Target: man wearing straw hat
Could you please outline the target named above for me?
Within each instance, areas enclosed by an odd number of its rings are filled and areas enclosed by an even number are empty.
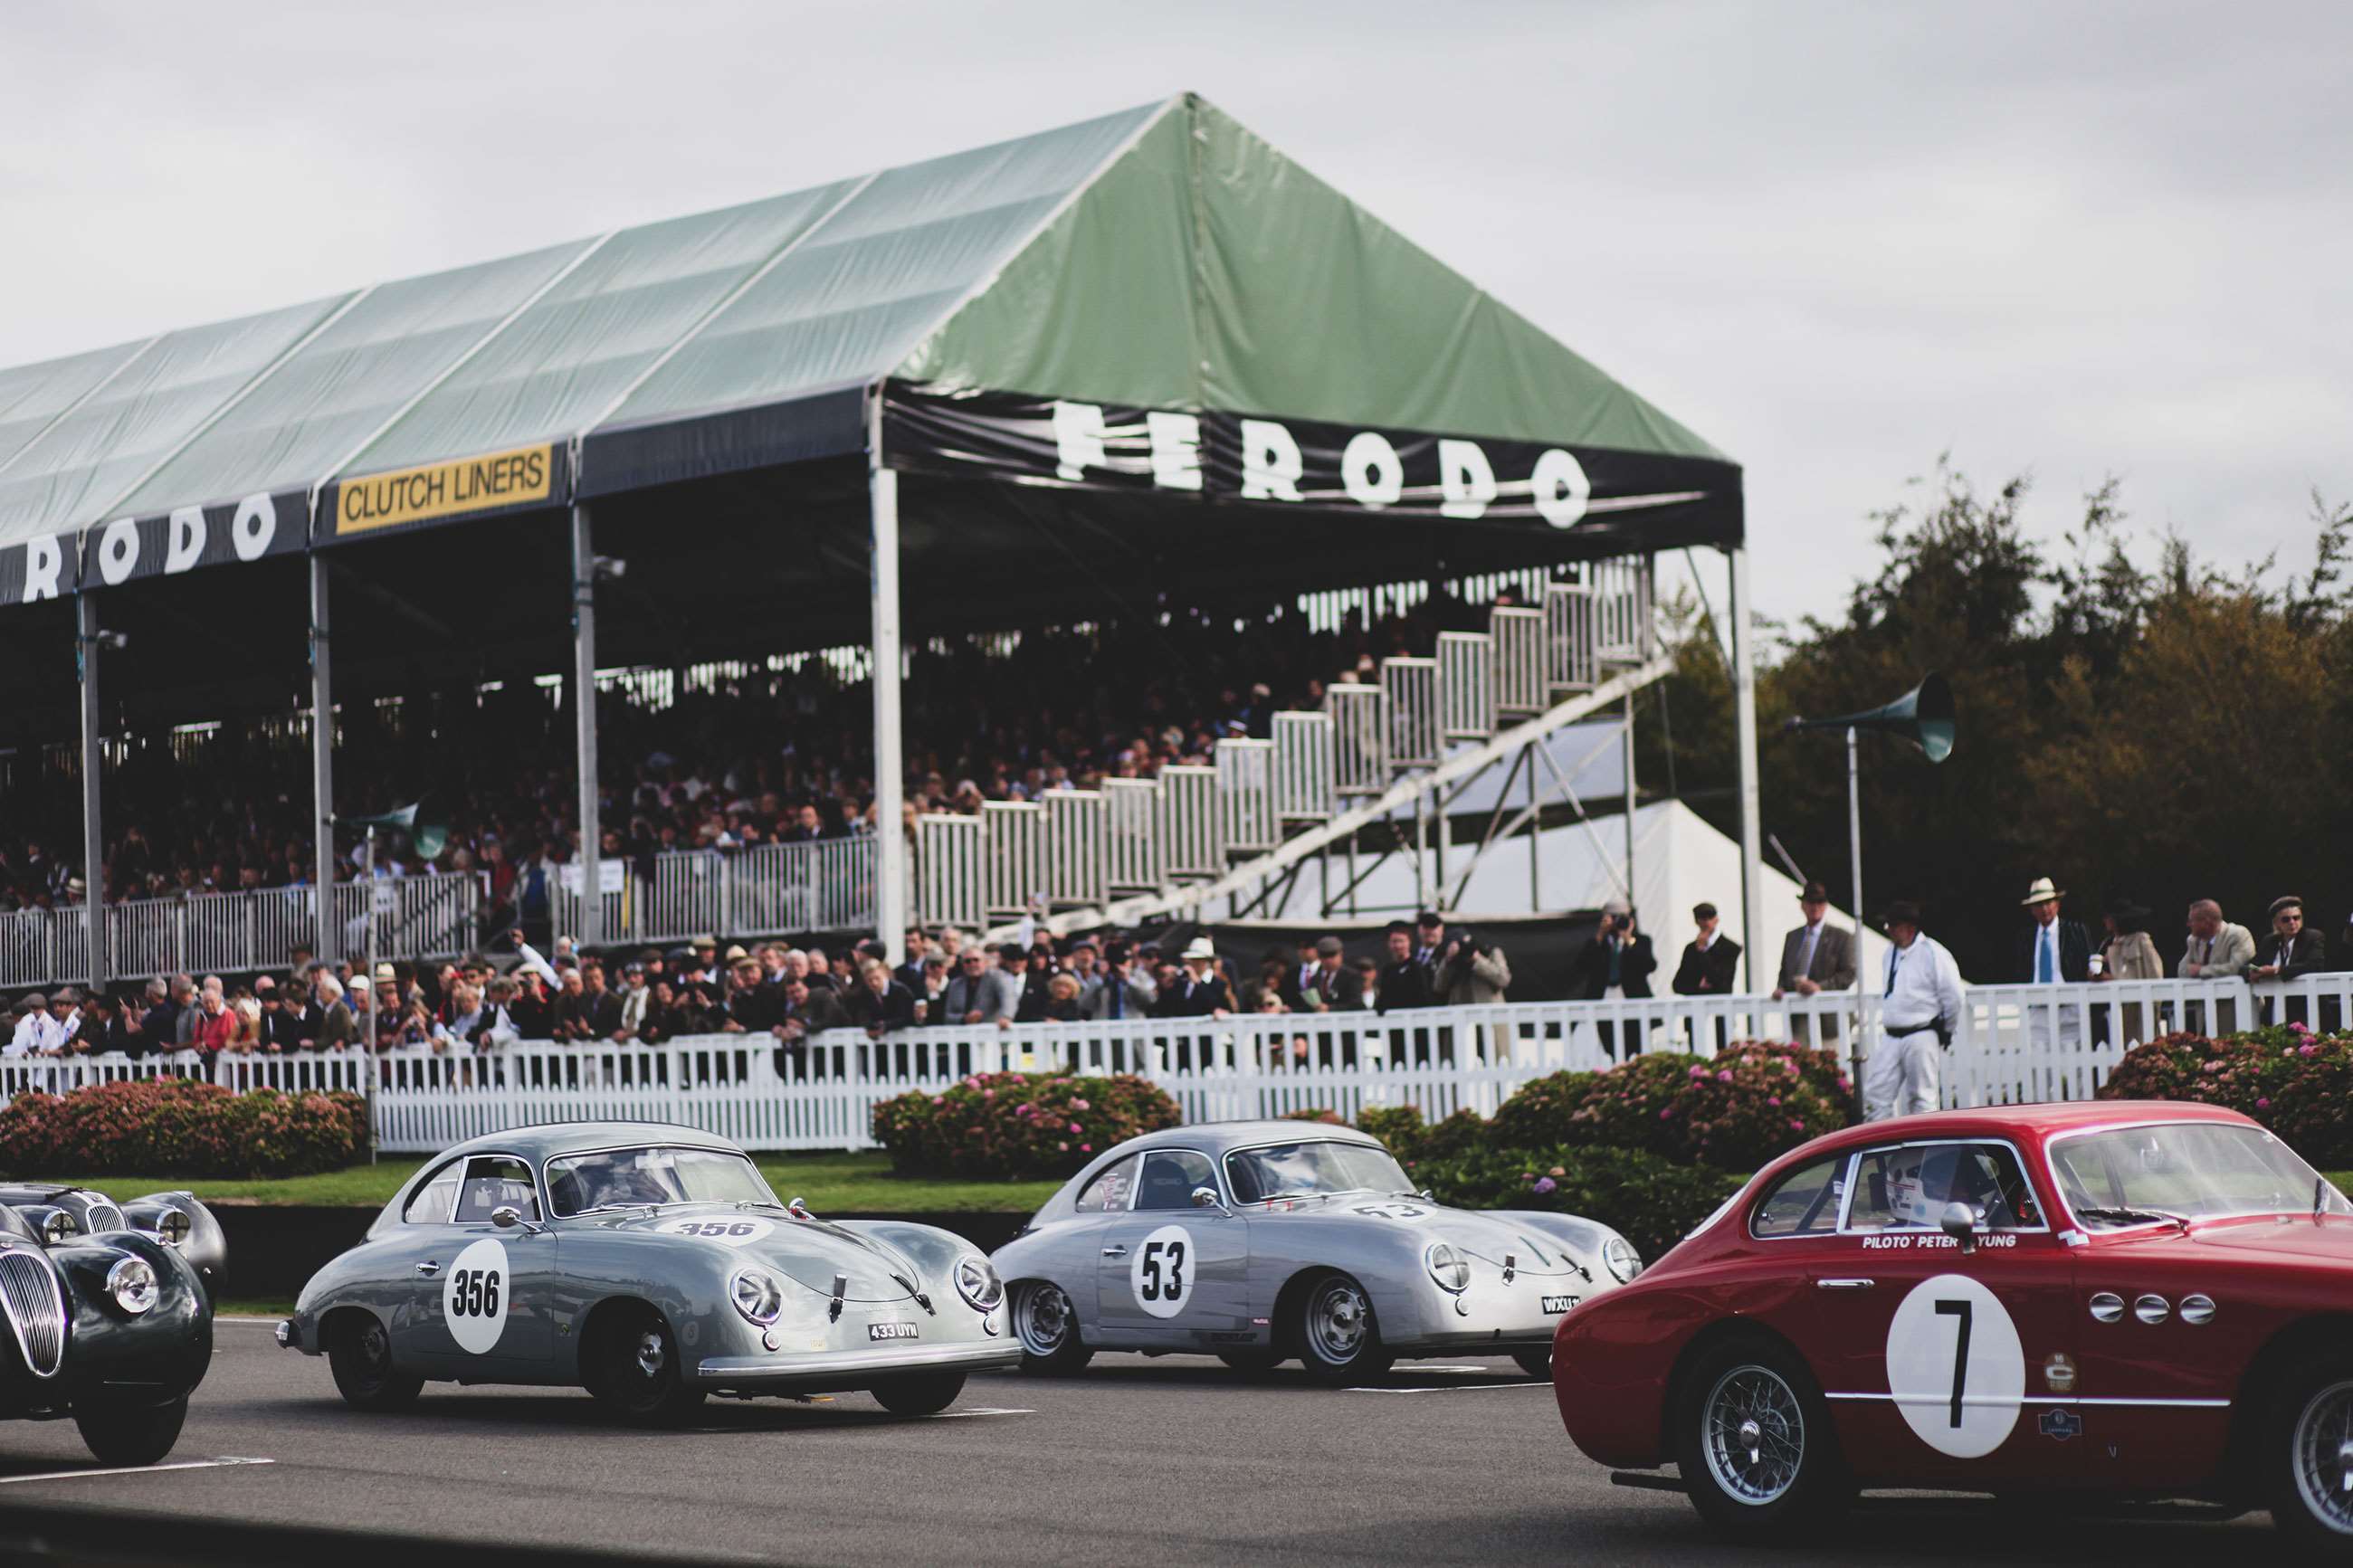
[[[2036,879],[2021,902],[2032,919],[2018,943],[2014,979],[2021,983],[2042,986],[2087,983],[2091,979],[2092,952],[2086,930],[2079,921],[2060,918],[2061,900],[2065,895],[2048,876]],[[2074,1006],[2028,1005],[2026,1012],[2031,1039],[2038,1046],[2048,1046],[2054,1037],[2068,1047],[2082,1042],[2081,1014]]]

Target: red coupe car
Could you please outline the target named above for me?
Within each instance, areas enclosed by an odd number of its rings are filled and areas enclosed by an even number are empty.
[[[2240,1114],[2191,1104],[2106,1101],[1952,1111],[1868,1124],[1817,1140],[1771,1163],[1711,1218],[1630,1285],[1589,1299],[1562,1320],[1553,1361],[1557,1405],[1577,1447],[1601,1464],[1637,1470],[1676,1465],[1680,1485],[1709,1524],[1736,1537],[1782,1537],[1825,1521],[1863,1487],[2205,1500],[2236,1509],[2268,1508],[2280,1529],[2329,1552],[2353,1556],[2353,1204],[2273,1134]]]

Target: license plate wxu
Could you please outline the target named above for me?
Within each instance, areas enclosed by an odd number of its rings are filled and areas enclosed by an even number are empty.
[[[1563,1313],[1577,1305],[1580,1298],[1571,1295],[1548,1295],[1542,1298],[1541,1310],[1546,1313]]]

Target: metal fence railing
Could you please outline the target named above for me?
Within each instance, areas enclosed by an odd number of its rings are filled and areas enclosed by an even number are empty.
[[[1113,778],[1103,782],[1107,824],[1107,879],[1113,890],[1136,891],[1156,888],[1162,882],[1164,859],[1159,827],[1159,786],[1155,780]]]
[[[1588,571],[1592,588],[1596,625],[1594,639],[1597,658],[1604,664],[1635,666],[1649,660],[1655,649],[1654,575],[1650,556],[1609,559],[1589,563]]]
[[[1484,740],[1495,729],[1495,644],[1490,634],[1440,632],[1437,650],[1443,737],[1447,740]]]
[[[1321,821],[1335,813],[1334,726],[1330,714],[1322,712],[1277,712],[1271,722],[1274,753],[1276,811],[1279,821]]]
[[[986,922],[983,825],[979,816],[932,812],[919,817],[915,861],[917,882],[915,908],[916,917],[926,923],[976,929]]]
[[[1500,713],[1518,717],[1536,715],[1548,706],[1546,647],[1546,616],[1541,609],[1501,605],[1491,612],[1490,626],[1494,647],[1494,703]]]
[[[988,915],[1011,917],[1021,915],[1046,888],[1044,808],[1032,803],[988,801],[983,805],[980,816],[984,826],[985,904]]]
[[[1335,789],[1339,796],[1378,795],[1388,787],[1390,768],[1388,752],[1388,695],[1381,687],[1345,682],[1330,685],[1325,692],[1326,710],[1333,721]]]
[[[1261,853],[1274,848],[1281,840],[1274,800],[1273,742],[1270,740],[1230,738],[1217,741],[1214,756],[1223,847],[1228,855]]]
[[[1172,764],[1162,768],[1159,776],[1164,874],[1170,878],[1216,876],[1224,870],[1217,788],[1218,775],[1214,766]]]
[[[377,1058],[372,1098],[378,1146],[390,1152],[429,1153],[469,1137],[529,1122],[600,1118],[678,1121],[761,1149],[867,1147],[875,1104],[909,1090],[933,1091],[965,1074],[1008,1070],[1139,1073],[1161,1084],[1190,1121],[1275,1116],[1321,1107],[1353,1120],[1367,1106],[1413,1104],[1432,1121],[1463,1108],[1488,1114],[1525,1081],[1551,1071],[1603,1069],[1631,1053],[1671,1051],[1706,1058],[1728,1041],[1764,1037],[1866,1052],[1878,1038],[1878,997],[1848,992],[1804,998],[1683,997],[1335,1013],[905,1030],[876,1040],[853,1028],[828,1031],[789,1059],[766,1037],[706,1036],[654,1046],[522,1042],[480,1053],[393,1052]],[[2223,1029],[2300,1020],[2323,1028],[2353,1017],[2353,973],[2252,986],[2235,980],[1970,988],[1942,1079],[1947,1106],[2092,1099],[2131,1044],[2178,1028]],[[0,1097],[166,1074],[206,1077],[234,1088],[364,1089],[370,1058],[357,1052],[280,1057],[0,1058]]]
[[[1100,791],[1058,790],[1044,795],[1047,869],[1045,889],[1050,902],[1060,905],[1091,906],[1108,900],[1106,843],[1108,829],[1107,803]]]
[[[1584,584],[1554,584],[1547,590],[1544,603],[1546,679],[1549,692],[1555,696],[1590,690],[1599,681],[1593,594]]]

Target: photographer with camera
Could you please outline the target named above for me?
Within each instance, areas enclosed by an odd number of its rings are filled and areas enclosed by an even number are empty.
[[[1651,938],[1639,931],[1635,913],[1627,900],[1612,899],[1602,906],[1600,922],[1591,942],[1578,954],[1572,968],[1570,994],[1575,1000],[1647,999],[1652,994],[1649,978],[1658,966]],[[1618,1059],[1616,1023],[1602,1019],[1595,1025],[1605,1054]],[[1639,1039],[1629,1034],[1629,1054],[1639,1047]]]
[[[1482,941],[1470,930],[1458,929],[1449,936],[1441,952],[1434,990],[1439,1000],[1446,1005],[1478,1005],[1504,1002],[1512,977],[1508,963],[1501,948]]]

